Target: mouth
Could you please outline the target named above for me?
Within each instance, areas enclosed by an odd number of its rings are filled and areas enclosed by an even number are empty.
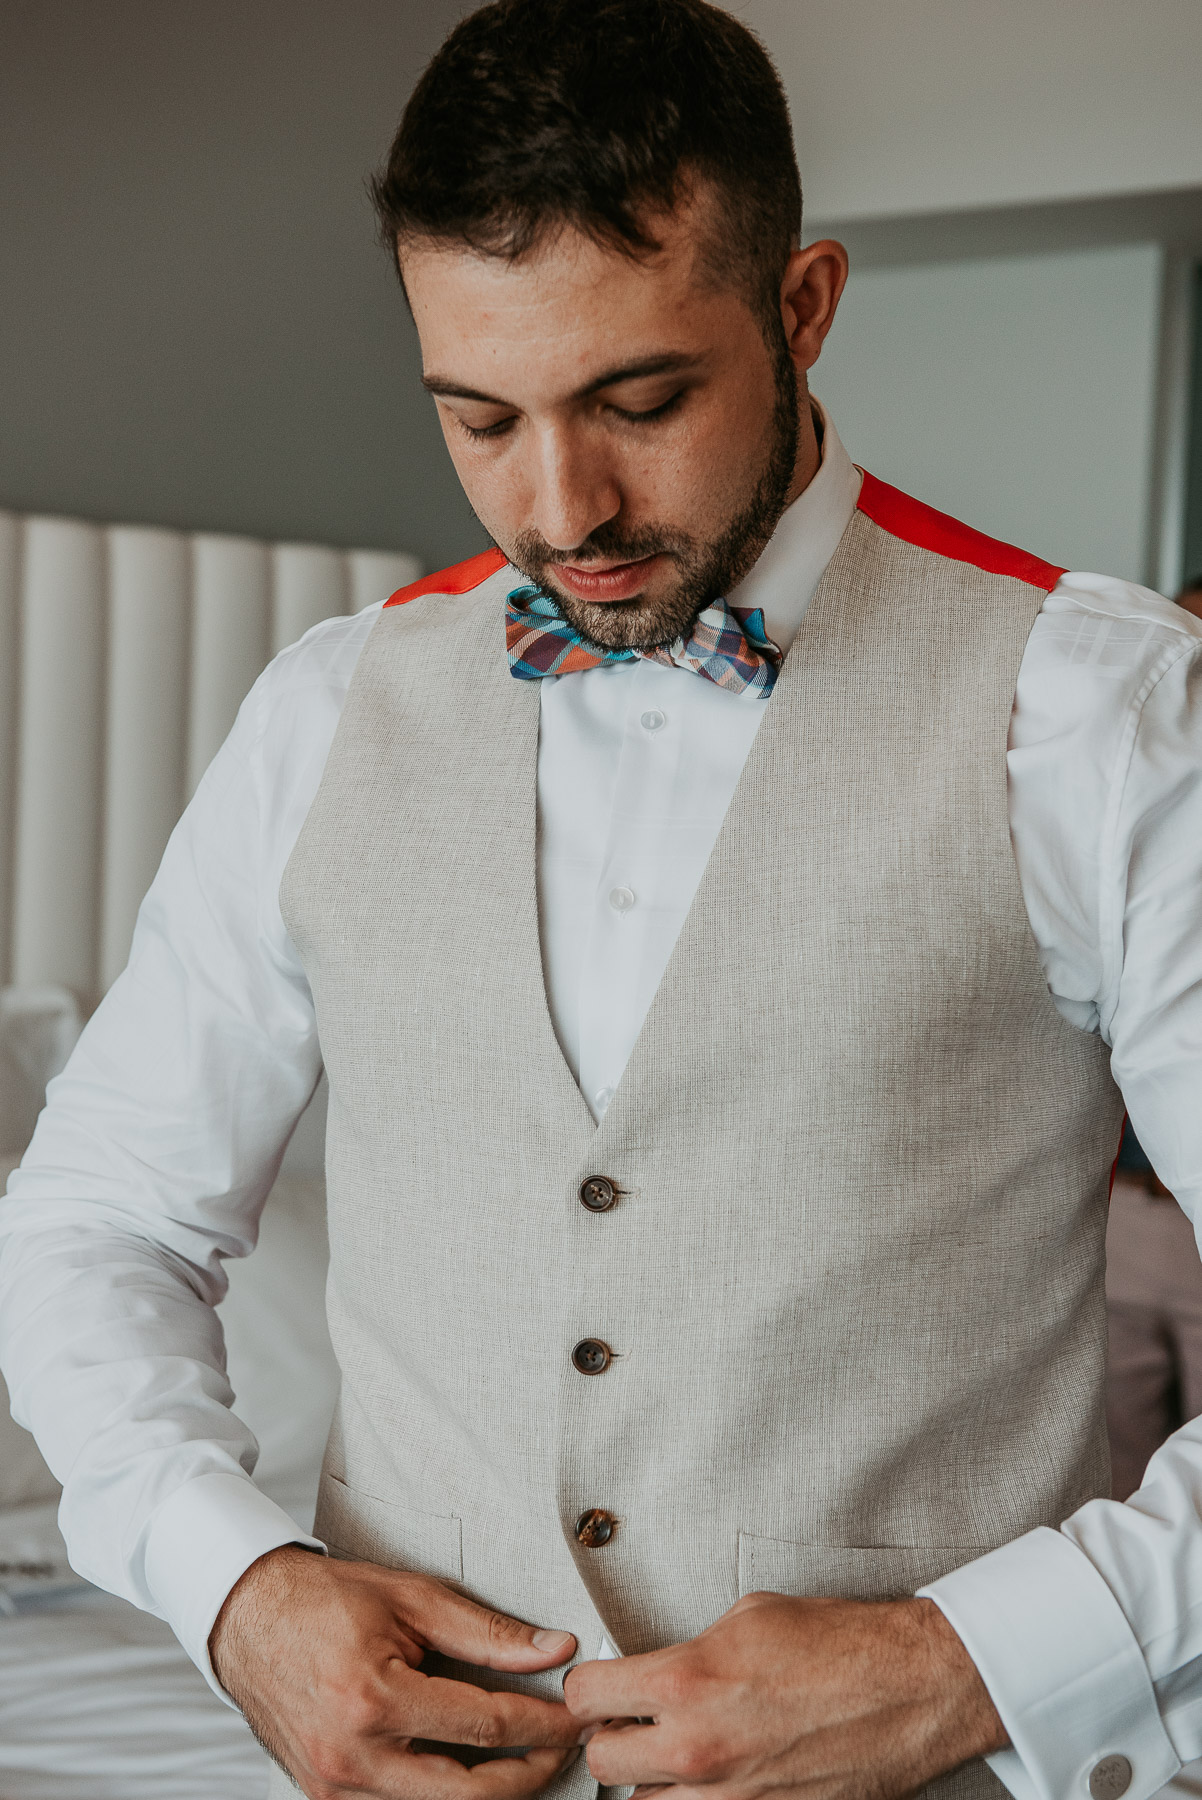
[[[571,594],[580,599],[600,603],[625,601],[636,597],[646,585],[650,576],[660,563],[668,559],[661,553],[656,553],[636,560],[606,565],[595,563],[580,565],[556,563],[550,572]]]

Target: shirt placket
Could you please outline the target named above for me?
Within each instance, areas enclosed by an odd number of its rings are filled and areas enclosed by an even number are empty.
[[[664,926],[659,901],[663,870],[662,829],[672,818],[682,747],[684,706],[672,704],[681,680],[696,680],[643,663],[634,674],[624,720],[618,772],[603,858],[592,903],[589,937],[581,974],[580,1039],[580,1087],[596,1116],[603,1116],[618,1085],[662,972]]]

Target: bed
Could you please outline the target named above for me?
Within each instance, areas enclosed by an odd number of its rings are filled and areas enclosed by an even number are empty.
[[[268,1762],[239,1715],[217,1701],[164,1625],[109,1595],[90,1590],[61,1592],[0,1623],[0,1792],[9,1800],[155,1800],[261,1800],[267,1789]]]

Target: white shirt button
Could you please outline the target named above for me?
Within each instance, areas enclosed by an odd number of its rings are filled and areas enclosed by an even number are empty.
[[[634,892],[629,887],[615,887],[608,896],[610,907],[618,913],[625,913],[634,907],[636,898]]]
[[[594,1106],[599,1113],[604,1113],[612,1101],[614,1089],[605,1086],[594,1095]]]
[[[666,723],[666,715],[658,709],[646,711],[641,715],[640,723],[647,732],[652,733],[659,731]]]

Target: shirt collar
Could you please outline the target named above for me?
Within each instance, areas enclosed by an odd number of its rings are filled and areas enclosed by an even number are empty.
[[[856,508],[863,474],[851,461],[826,410],[817,399],[811,399],[823,426],[820,466],[807,487],[785,510],[772,536],[750,573],[726,596],[734,607],[763,610],[767,634],[785,652],[796,636],[818,584]]]

